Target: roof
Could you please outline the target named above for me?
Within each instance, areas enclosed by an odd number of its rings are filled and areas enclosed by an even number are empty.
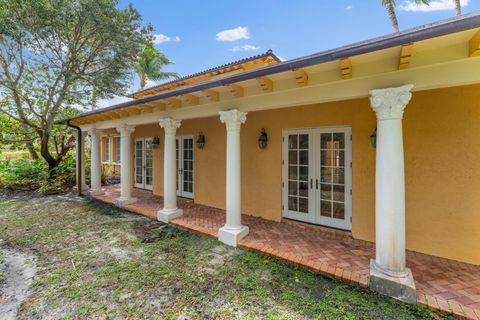
[[[182,86],[189,85],[203,81],[208,80],[212,77],[221,74],[223,74],[240,69],[247,63],[257,63],[261,66],[278,63],[282,61],[273,53],[274,52],[270,49],[264,53],[235,61],[215,67],[174,80],[164,83],[132,93],[129,97],[138,98],[168,90]]]
[[[165,99],[222,86],[232,85],[234,83],[267,76],[282,72],[291,71],[332,61],[339,60],[359,55],[413,43],[450,34],[480,27],[480,12],[476,12],[470,14],[464,15],[409,29],[403,31],[329,50],[320,52],[256,69],[211,80],[187,86],[177,88],[135,100],[122,103],[101,109],[91,111],[69,118],[56,122],[59,123],[67,123],[71,120],[120,109],[155,101],[161,99]]]

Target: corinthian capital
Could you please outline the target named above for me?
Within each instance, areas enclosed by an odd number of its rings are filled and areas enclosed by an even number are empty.
[[[169,118],[162,118],[164,119],[160,119],[159,124],[162,128],[164,128],[166,134],[174,134],[176,133],[176,129],[180,127],[181,125],[181,120],[177,120]]]
[[[394,88],[380,89],[370,90],[370,100],[372,109],[376,112],[377,118],[379,120],[402,119],[404,110],[406,106],[412,97],[411,90],[413,87],[412,83],[398,87]]]
[[[129,137],[135,130],[135,126],[133,125],[131,125],[123,124],[116,128],[117,132],[120,133],[121,136],[125,136]]]
[[[219,112],[220,116],[220,119],[223,124],[224,122],[226,126],[228,131],[239,130],[241,125],[241,124],[245,123],[247,114],[246,112],[242,112],[236,109],[232,110],[226,111],[221,111]]]

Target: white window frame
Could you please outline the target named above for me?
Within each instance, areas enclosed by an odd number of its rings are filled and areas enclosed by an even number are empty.
[[[104,161],[107,162],[109,162],[111,159],[110,145],[111,143],[110,138],[111,137],[107,136],[105,138],[104,136],[105,153]]]

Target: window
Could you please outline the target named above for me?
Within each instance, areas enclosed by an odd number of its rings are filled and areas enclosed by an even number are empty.
[[[110,156],[110,139],[109,137],[105,137],[104,139],[105,143],[105,159],[103,160],[107,161],[110,161],[111,157]]]
[[[115,143],[116,149],[115,156],[115,161],[118,163],[120,163],[121,159],[120,151],[121,149],[120,137],[115,137]]]

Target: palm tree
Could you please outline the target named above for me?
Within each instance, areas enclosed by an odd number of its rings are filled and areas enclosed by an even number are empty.
[[[395,9],[396,4],[395,0],[382,0],[382,5],[386,7],[392,26],[395,32],[399,32],[399,30],[398,21],[396,16]],[[428,5],[430,4],[430,0],[414,0],[417,5]]]
[[[180,78],[180,74],[173,72],[163,72],[161,68],[172,63],[162,52],[155,48],[153,42],[150,40],[148,40],[143,51],[141,53],[138,59],[136,66],[136,70],[138,75],[140,79],[140,90],[143,90],[145,88],[147,80],[154,80],[152,81],[162,80],[170,78],[174,78],[176,79]]]
[[[461,14],[461,5],[460,0],[453,0],[455,5],[456,13],[457,16],[460,16]]]

